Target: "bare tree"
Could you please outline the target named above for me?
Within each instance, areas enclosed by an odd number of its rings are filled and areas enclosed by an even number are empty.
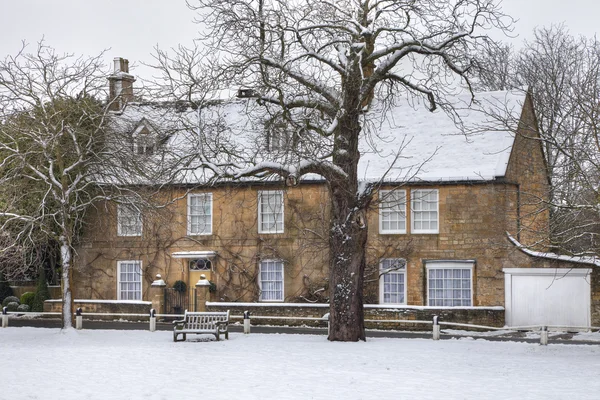
[[[598,210],[599,187],[597,183],[600,176],[600,141],[598,127],[600,88],[600,43],[596,38],[574,37],[563,24],[535,29],[533,41],[525,42],[522,49],[516,53],[510,46],[500,46],[492,49],[485,57],[487,68],[477,69],[477,87],[488,90],[519,88],[530,90],[534,104],[549,175],[552,182],[552,190],[549,201],[543,204],[551,209],[551,233],[552,244],[557,251],[577,255],[590,255],[599,254],[600,214]]]
[[[1,250],[5,253],[27,243],[38,244],[43,240],[59,242],[62,277],[63,328],[72,327],[73,301],[71,291],[73,249],[83,225],[87,210],[101,200],[118,198],[124,194],[136,195],[126,189],[132,181],[125,172],[129,170],[122,162],[132,158],[127,146],[118,145],[109,133],[110,103],[106,103],[106,79],[108,75],[102,64],[103,54],[91,58],[75,57],[68,54],[60,55],[40,41],[35,53],[26,53],[26,46],[15,56],[9,56],[0,62],[0,185],[3,189],[0,213],[0,229],[4,238],[9,238]]]
[[[157,51],[157,67],[166,79],[161,88],[176,98],[190,100],[239,87],[248,89],[241,94],[255,97],[270,125],[281,129],[269,129],[266,134],[271,152],[235,140],[218,129],[201,124],[199,132],[202,141],[195,165],[213,171],[214,178],[241,179],[245,177],[280,177],[293,186],[303,174],[317,174],[326,180],[331,198],[330,243],[330,341],[365,341],[363,305],[363,290],[367,233],[366,211],[371,204],[376,183],[360,186],[357,168],[360,157],[359,141],[366,137],[381,145],[374,126],[397,95],[423,97],[431,110],[446,106],[445,97],[460,84],[469,87],[468,73],[477,49],[490,43],[483,30],[492,27],[507,29],[513,21],[504,15],[493,0],[414,1],[370,0],[302,1],[266,0],[201,0],[188,3],[197,13],[204,33],[197,48],[188,49],[181,47],[173,54]],[[288,143],[284,148],[277,143]]]

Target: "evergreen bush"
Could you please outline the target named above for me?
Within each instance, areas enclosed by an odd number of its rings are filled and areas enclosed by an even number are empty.
[[[173,287],[176,292],[182,293],[186,292],[187,288],[186,282],[179,280],[174,283]]]
[[[29,312],[30,310],[30,306],[26,304],[21,304],[17,307],[17,311],[20,312]]]
[[[45,275],[43,271],[39,275],[35,294],[32,306],[32,311],[37,312],[44,312],[44,301],[50,299],[50,295]]]
[[[17,307],[20,303],[19,304],[19,299],[15,296],[7,296],[2,302],[2,306],[4,307],[8,306],[9,303],[13,302],[17,303]]]
[[[33,292],[26,292],[22,294],[20,300],[21,305],[28,305],[30,309],[33,308],[33,305],[35,297],[35,293]]]
[[[8,281],[5,280],[4,276],[0,271],[0,302],[2,302],[6,297],[14,295],[12,289],[9,285]]]
[[[13,312],[18,310],[19,304],[16,302],[10,302],[5,306],[7,307],[7,311],[11,311]]]

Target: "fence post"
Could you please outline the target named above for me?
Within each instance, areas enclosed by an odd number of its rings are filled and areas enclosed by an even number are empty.
[[[547,345],[548,343],[548,331],[547,326],[543,326],[541,327],[540,338],[540,345]]]
[[[243,316],[244,320],[243,322],[244,328],[243,326],[244,334],[249,334],[250,332],[250,312],[247,310],[248,311],[244,311]]]
[[[150,311],[149,326],[149,330],[152,332],[156,331],[156,318],[155,313],[156,315],[156,311],[153,307]]]
[[[77,330],[81,330],[82,328],[82,310],[80,307],[76,309],[76,328]]]
[[[438,323],[438,317],[439,316],[435,315],[433,317],[433,337],[432,335],[433,340],[440,340],[440,326]]]
[[[8,320],[7,307],[3,307],[2,310],[2,328],[7,328],[8,326]]]

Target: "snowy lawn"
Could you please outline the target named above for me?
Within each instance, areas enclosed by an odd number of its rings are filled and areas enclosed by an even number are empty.
[[[207,336],[188,335],[188,342],[173,343],[171,332],[91,330],[61,332],[55,329],[9,327],[0,331],[0,350],[3,365],[0,386],[0,399],[243,399],[579,399],[600,399],[600,346],[550,345],[545,347],[535,344],[496,342],[469,339],[436,341],[421,339],[371,339],[365,343],[328,343],[324,336],[290,335],[231,334],[229,341],[217,342]]]

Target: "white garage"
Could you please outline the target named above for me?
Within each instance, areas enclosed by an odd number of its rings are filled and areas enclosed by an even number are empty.
[[[590,326],[590,312],[591,294],[590,279],[591,269],[547,268],[507,268],[502,270],[505,274],[505,320],[507,326],[518,326],[539,325],[585,327]]]

